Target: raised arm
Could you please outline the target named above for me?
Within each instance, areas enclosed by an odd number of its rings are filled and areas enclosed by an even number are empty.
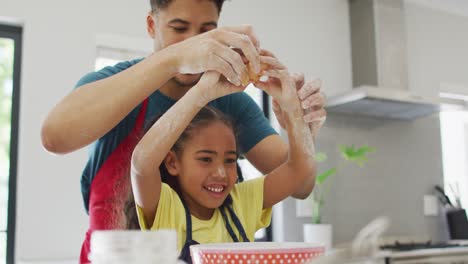
[[[309,123],[314,139],[322,126],[326,116],[326,111],[324,110],[325,100],[325,96],[320,90],[320,84],[316,80],[305,82],[303,74],[291,74],[292,79],[294,80],[301,105],[304,110],[304,120]],[[245,155],[250,162],[260,171],[266,175],[285,162],[288,158],[289,147],[279,135],[270,135],[259,142],[250,150]],[[299,199],[303,199],[307,198],[314,183],[304,185],[290,196]],[[273,103],[273,109],[281,127],[286,129],[282,117],[282,109],[274,98]],[[269,57],[273,60],[277,60],[274,54],[267,50],[262,49],[259,54],[263,57]],[[260,82],[254,84],[259,87],[265,86],[268,83]],[[278,85],[273,82],[270,82],[269,85]]]
[[[201,73],[211,69],[220,73],[237,85],[248,76],[246,67],[240,56],[230,48],[235,47],[241,49],[255,68],[259,70],[259,57],[255,46],[258,42],[250,26],[236,26],[216,29],[172,45],[153,54],[134,66],[111,77],[81,86],[73,91],[56,105],[50,112],[43,123],[41,132],[42,144],[48,151],[59,154],[71,152],[85,146],[101,137],[115,126],[133,109],[147,97],[162,86],[177,73]]]
[[[171,59],[165,52],[161,51],[150,56],[144,60],[128,69],[110,77],[81,86],[74,90],[63,99],[51,110],[43,123],[41,134],[43,146],[50,152],[61,154],[70,152],[85,146],[101,137],[115,126],[133,109],[157,88],[167,82],[174,73],[170,71]]]
[[[154,124],[140,141],[134,149],[131,161],[131,179],[133,192],[136,204],[142,209],[144,214],[146,223],[153,223],[160,195],[161,185],[161,179],[159,170],[159,166],[163,161],[172,146],[180,135],[203,105],[200,101],[195,89],[192,89],[184,96],[172,107]]]
[[[286,161],[267,175],[265,179],[264,188],[264,208],[268,208],[279,202],[287,197],[299,192],[310,194],[314,185],[316,172],[315,153],[315,147],[312,135],[308,125],[304,120],[304,115],[297,94],[294,81],[286,70],[270,70],[265,73],[271,78],[265,83],[257,83],[256,85],[260,87],[276,99],[283,109],[283,120],[288,136],[289,154]]]
[[[136,204],[142,209],[144,214],[146,223],[152,223],[155,217],[161,189],[161,179],[159,171],[159,166],[164,160],[173,145],[181,134],[201,108],[205,106],[208,102],[219,97],[232,93],[242,91],[244,87],[237,87],[229,83],[216,72],[206,72],[197,85],[191,89],[153,125],[136,146],[133,153],[131,163],[131,179],[133,192]]]

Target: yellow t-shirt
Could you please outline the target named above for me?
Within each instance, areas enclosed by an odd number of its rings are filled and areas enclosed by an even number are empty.
[[[243,226],[249,241],[254,241],[254,234],[258,230],[269,225],[271,221],[272,208],[263,209],[263,199],[264,177],[254,179],[236,184],[230,193],[233,200],[233,208],[236,214]],[[184,207],[177,193],[170,187],[166,184],[162,182],[160,198],[155,218],[153,223],[150,227],[145,223],[142,210],[137,206],[138,217],[140,226],[142,230],[175,229],[177,233],[178,249],[181,250],[186,238],[186,220]],[[226,229],[222,216],[217,208],[210,220],[201,220],[191,215],[192,223],[192,239],[201,244],[212,243],[234,242]],[[226,210],[232,228],[238,237],[242,240],[240,235],[232,220]]]

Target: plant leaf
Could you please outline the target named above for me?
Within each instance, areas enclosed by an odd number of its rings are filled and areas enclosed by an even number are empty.
[[[324,152],[317,152],[315,156],[315,161],[319,162],[323,162],[327,160],[328,157],[327,156]]]
[[[320,174],[316,177],[316,183],[319,184],[323,184],[324,181],[330,176],[336,174],[337,170],[336,168],[332,168]]]
[[[365,145],[361,147],[357,148],[353,145],[349,146],[341,145],[339,147],[342,155],[345,160],[353,162],[357,164],[358,166],[363,167],[368,160],[367,154],[375,151],[375,149]]]

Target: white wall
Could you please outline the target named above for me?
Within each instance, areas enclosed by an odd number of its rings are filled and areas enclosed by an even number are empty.
[[[138,39],[145,38],[145,16],[148,9],[148,1],[113,1],[107,0],[93,1],[89,0],[73,1],[47,0],[43,1],[1,0],[0,16],[18,18],[24,21],[24,39],[21,92],[17,204],[16,258],[18,262],[77,259],[87,225],[87,218],[82,205],[79,182],[80,174],[86,160],[86,150],[63,156],[54,156],[45,152],[41,146],[39,134],[42,121],[50,109],[71,90],[77,80],[85,73],[92,70],[94,65],[96,36],[102,34],[113,34]],[[351,76],[347,0],[296,0],[293,5],[290,1],[270,0],[237,0],[226,2],[220,25],[253,23],[264,47],[272,50],[294,71],[304,71],[308,77],[319,76],[324,79],[326,92],[332,94],[351,88]]]
[[[417,4],[412,0],[405,3],[408,49],[409,84],[411,88],[415,93],[425,95],[438,95],[441,86],[451,85],[459,87],[450,91],[468,94],[468,69],[467,65],[468,57],[468,10],[460,8],[460,10],[466,10],[464,15],[453,13],[445,12]]]
[[[348,4],[347,0],[296,0],[292,1],[264,0],[246,1],[235,0],[226,2],[226,7],[223,11],[222,24],[248,23],[254,25],[262,46],[274,52],[289,68],[293,72],[304,72],[307,77],[318,76],[324,80],[324,89],[328,95],[336,94],[351,88],[351,65]]]

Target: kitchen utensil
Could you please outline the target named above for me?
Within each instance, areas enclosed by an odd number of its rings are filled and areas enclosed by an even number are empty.
[[[190,247],[192,258],[194,264],[214,264],[218,263],[223,264],[250,264],[259,263],[263,264],[298,263],[304,263],[311,259],[321,256],[326,251],[323,245],[315,243],[291,242],[278,243],[276,242],[247,242],[245,243],[229,243],[211,244],[195,245]]]
[[[438,186],[440,185],[435,185],[435,187],[434,188],[439,195],[439,198],[443,205],[447,205],[451,207],[453,207],[453,203],[451,202],[449,198],[446,194],[442,187]]]
[[[309,264],[333,264],[356,263],[354,264],[362,263],[371,264],[376,263],[380,257],[379,254],[379,240],[383,233],[388,229],[389,221],[387,217],[380,217],[373,220],[360,231],[350,245],[346,245],[340,248],[335,249],[331,251],[326,255],[310,261]]]
[[[449,186],[455,199],[455,204],[457,208],[461,208],[460,192],[459,189],[458,182],[457,182],[449,184]]]
[[[450,233],[450,238],[454,240],[459,239],[468,239],[468,221],[467,217],[466,212],[464,209],[458,208],[454,208],[450,210],[446,211],[447,221]]]
[[[144,231],[134,230],[101,230],[93,232],[91,239],[91,249],[90,258],[93,264],[126,264],[130,263],[147,264],[159,263],[172,264],[176,264],[178,255],[176,237],[176,232],[172,230]]]

